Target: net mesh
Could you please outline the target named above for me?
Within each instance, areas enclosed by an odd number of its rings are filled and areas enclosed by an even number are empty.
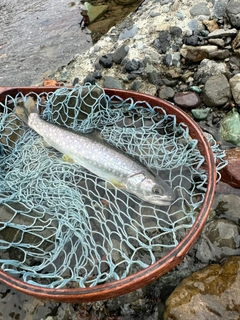
[[[84,133],[97,129],[104,140],[137,159],[150,169],[154,171],[171,186],[177,196],[171,205],[163,207],[142,202],[136,197],[120,189],[113,189],[90,172],[76,164],[63,161],[59,152],[46,146],[42,137],[22,123],[14,114],[14,107],[18,104],[24,103],[27,97],[20,93],[15,97],[8,96],[4,104],[0,105],[0,255],[1,269],[21,278],[26,282],[40,286],[55,288],[68,287],[86,287],[120,279],[147,267],[163,256],[178,244],[192,226],[199,212],[204,199],[207,177],[202,165],[205,160],[198,149],[198,142],[190,137],[188,128],[185,124],[176,122],[176,117],[167,113],[159,106],[150,106],[146,101],[134,101],[130,98],[125,100],[117,96],[107,96],[102,88],[90,85],[76,86],[72,89],[62,87],[54,92],[41,94],[29,93],[35,99],[40,116],[47,121],[63,126],[80,133]],[[217,172],[225,165],[224,154],[218,147],[214,139],[209,137],[215,157],[218,161]]]

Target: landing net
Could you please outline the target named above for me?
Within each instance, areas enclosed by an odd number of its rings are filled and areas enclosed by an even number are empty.
[[[0,260],[2,270],[21,278],[28,283],[49,288],[74,287],[87,287],[120,279],[147,267],[162,257],[178,244],[192,226],[204,201],[207,177],[203,165],[205,160],[198,149],[198,141],[190,137],[188,127],[182,123],[177,124],[175,115],[168,114],[159,106],[152,106],[143,101],[124,100],[119,97],[106,95],[103,89],[98,86],[86,85],[82,87],[77,85],[72,90],[62,87],[53,93],[30,94],[37,102],[38,111],[42,118],[80,133],[85,133],[97,129],[104,140],[140,161],[147,167],[155,172],[170,185],[177,197],[170,206],[158,206],[143,202],[137,197],[118,189],[109,189],[107,184],[77,164],[62,161],[60,152],[46,146],[42,138],[18,119],[13,112],[15,106],[24,102],[28,95],[18,94],[15,98],[7,96],[5,104],[0,104]],[[218,161],[217,172],[225,165],[224,154],[210,136],[213,153]]]

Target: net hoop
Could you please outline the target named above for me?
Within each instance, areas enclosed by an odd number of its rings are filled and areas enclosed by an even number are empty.
[[[15,289],[39,299],[73,303],[86,302],[90,302],[109,299],[132,292],[149,284],[163,275],[180,263],[198,238],[207,219],[212,204],[215,191],[217,177],[214,156],[210,145],[202,130],[184,111],[168,102],[156,97],[132,91],[128,91],[116,89],[104,89],[105,93],[110,96],[118,96],[124,99],[131,97],[134,101],[142,101],[147,102],[152,106],[159,106],[165,109],[166,113],[175,115],[178,123],[184,122],[189,128],[189,133],[191,137],[198,140],[198,147],[201,153],[205,158],[205,168],[208,179],[204,202],[195,222],[187,234],[177,246],[156,262],[148,267],[134,274],[122,279],[108,283],[86,288],[67,288],[60,289],[44,288],[26,283],[0,270],[0,281],[11,288]],[[30,92],[34,92],[38,94],[42,92],[54,92],[59,87],[0,87],[0,102],[4,102],[6,95],[15,96],[19,91],[26,95]]]

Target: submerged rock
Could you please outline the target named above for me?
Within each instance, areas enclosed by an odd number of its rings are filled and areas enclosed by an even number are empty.
[[[181,284],[176,288],[166,301],[166,309],[164,313],[164,320],[175,319],[175,320],[186,319],[190,320],[201,319],[239,319],[240,309],[240,294],[239,290],[240,274],[240,257],[236,256],[227,259],[222,265],[218,264],[214,264],[194,273],[190,276],[183,280]]]

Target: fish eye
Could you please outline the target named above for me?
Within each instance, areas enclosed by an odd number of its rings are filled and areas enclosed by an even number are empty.
[[[152,189],[152,193],[156,195],[162,195],[163,193],[161,188],[157,187],[153,187]]]

